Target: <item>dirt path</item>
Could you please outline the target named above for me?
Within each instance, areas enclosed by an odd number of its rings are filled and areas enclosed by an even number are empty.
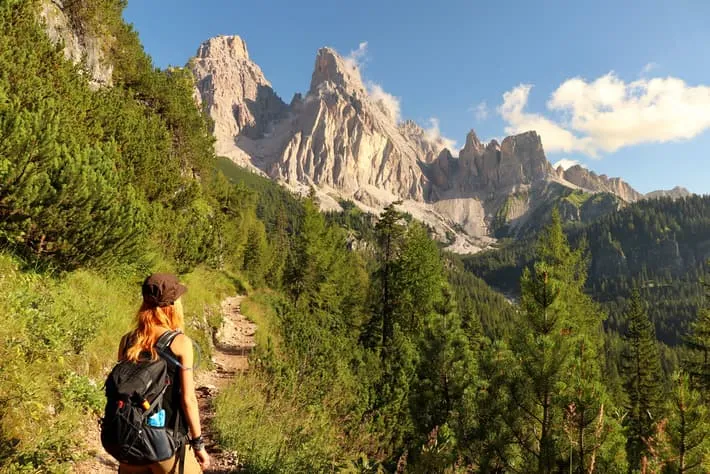
[[[248,369],[248,356],[255,345],[254,338],[256,326],[241,314],[241,303],[243,296],[227,297],[222,303],[223,324],[219,331],[213,335],[214,351],[212,359],[215,369],[198,373],[196,377],[197,394],[200,407],[202,429],[208,451],[211,457],[211,467],[204,474],[227,474],[239,471],[240,466],[236,454],[221,449],[215,442],[211,424],[214,413],[212,406],[213,397],[236,376]],[[92,423],[87,433],[89,457],[73,466],[76,474],[116,474],[119,465],[101,448],[98,424]]]
[[[222,303],[223,324],[219,331],[213,336],[214,348],[213,362],[217,368],[211,371],[201,373],[197,376],[198,398],[202,422],[202,428],[208,451],[211,457],[211,468],[205,472],[209,474],[226,474],[239,471],[240,465],[236,453],[225,451],[216,444],[211,425],[211,421],[214,415],[212,404],[215,395],[231,381],[235,376],[249,369],[248,356],[255,345],[254,338],[256,326],[242,315],[241,310],[242,296],[227,297]]]

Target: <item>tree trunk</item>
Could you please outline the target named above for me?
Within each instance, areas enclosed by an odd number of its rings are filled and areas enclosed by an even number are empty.
[[[543,401],[543,416],[540,441],[540,453],[538,470],[539,474],[548,474],[552,472],[552,464],[553,452],[552,452],[550,427],[551,423],[551,407],[550,394],[549,391],[544,394]]]

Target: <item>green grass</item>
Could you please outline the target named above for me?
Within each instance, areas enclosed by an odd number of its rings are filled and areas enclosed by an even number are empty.
[[[241,304],[241,310],[244,316],[257,325],[257,330],[255,336],[255,341],[258,349],[263,349],[272,347],[277,353],[281,344],[277,329],[278,327],[277,315],[272,303],[278,297],[276,293],[268,290],[260,290],[251,296],[243,300]]]
[[[338,432],[323,410],[316,407],[300,406],[296,399],[274,391],[262,377],[253,372],[236,379],[229,387],[218,395],[215,404],[216,412],[214,421],[220,444],[228,449],[236,451],[245,464],[247,473],[260,473],[333,472],[334,467],[339,463]]]
[[[581,208],[588,200],[594,196],[593,194],[580,191],[574,191],[564,198],[564,200],[569,202],[578,208]]]
[[[328,389],[328,395],[322,399],[313,399],[296,371],[287,361],[289,354],[281,335],[282,323],[279,318],[286,302],[283,296],[271,290],[260,290],[241,301],[242,314],[257,325],[255,338],[257,345],[250,358],[250,371],[245,375],[239,376],[216,397],[214,425],[220,445],[237,452],[245,467],[246,473],[339,472],[355,472],[343,470],[356,464],[361,452],[365,452],[374,445],[374,439],[367,422],[345,435],[347,419],[355,415],[348,413],[340,420],[335,415],[338,406],[348,402],[352,392],[342,384]]]

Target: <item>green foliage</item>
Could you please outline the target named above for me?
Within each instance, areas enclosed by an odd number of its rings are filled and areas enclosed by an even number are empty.
[[[541,234],[536,251],[536,260],[532,269],[526,269],[521,280],[521,310],[511,342],[512,351],[519,362],[512,372],[509,384],[510,409],[515,416],[503,416],[512,435],[520,446],[524,465],[539,472],[554,472],[558,463],[567,464],[577,472],[586,472],[595,462],[607,438],[607,431],[614,428],[604,419],[605,404],[609,410],[609,402],[601,376],[599,357],[602,348],[601,329],[603,315],[592,301],[583,291],[586,278],[586,261],[583,247],[572,251],[562,230],[559,214],[553,210],[552,221]],[[567,450],[573,455],[565,461],[564,454]]]
[[[106,264],[135,256],[146,229],[146,211],[133,186],[118,180],[116,170],[119,145],[110,139],[97,143],[88,142],[83,134],[92,130],[95,124],[82,122],[92,105],[92,94],[60,52],[51,46],[36,22],[30,3],[2,8],[2,24],[12,24],[0,32],[0,41],[5,45],[0,54],[0,155],[0,239],[20,253],[46,260],[69,268],[91,262]],[[17,51],[28,52],[18,57]]]
[[[606,327],[623,333],[626,323],[623,315],[632,289],[637,287],[649,304],[649,317],[654,323],[659,340],[674,347],[681,343],[691,321],[695,319],[703,301],[703,289],[699,282],[706,272],[706,262],[708,258],[707,242],[710,237],[710,196],[693,196],[675,201],[668,199],[643,200],[583,224],[568,224],[571,244],[587,241],[591,259],[587,289],[609,314]],[[464,259],[466,268],[506,294],[518,295],[517,284],[524,268],[534,259],[534,239],[526,237],[503,245],[500,249],[488,251]]]
[[[140,282],[144,273],[108,274],[90,270],[77,270],[59,277],[25,270],[15,258],[0,253],[0,301],[7,321],[0,328],[0,468],[20,471],[27,468],[34,472],[63,472],[82,455],[85,426],[96,423],[96,417],[102,413],[105,400],[102,387],[103,379],[115,360],[118,341],[133,323],[133,319],[140,302]],[[233,291],[233,284],[227,276],[200,269],[184,278],[190,290],[184,297],[188,332],[201,346],[204,358],[209,359],[209,341],[205,336],[205,319],[218,311],[220,301],[225,293]]]
[[[35,17],[35,1],[4,5],[0,12],[2,27],[0,40],[5,46],[0,53],[0,194],[0,241],[20,255],[47,265],[69,269],[85,265],[110,267],[122,261],[139,259],[145,251],[148,236],[153,235],[180,263],[185,270],[214,257],[216,242],[212,204],[191,177],[211,173],[212,141],[206,119],[193,104],[191,76],[185,70],[155,71],[134,35],[120,18],[124,3],[116,0],[93,2],[75,0],[66,6],[73,22],[90,35],[103,38],[108,46],[124,41],[117,50],[124,59],[132,57],[133,71],[125,72],[123,62],[113,63],[117,86],[93,91],[74,65],[49,41]],[[136,77],[126,83],[121,81],[123,72]]]
[[[691,323],[689,334],[686,343],[690,350],[685,363],[687,369],[693,386],[700,390],[706,401],[710,401],[710,307],[707,305],[700,310],[696,320]],[[710,292],[710,288],[706,287],[706,291]]]
[[[624,388],[628,398],[627,408],[628,414],[625,423],[627,430],[627,451],[630,468],[640,468],[642,458],[647,452],[646,440],[652,435],[655,421],[661,419],[663,413],[660,401],[662,396],[660,359],[652,324],[649,320],[638,292],[634,292],[627,313],[629,324],[625,337],[625,350],[622,356],[622,371],[624,378]]]
[[[708,435],[710,427],[710,414],[698,391],[691,389],[689,375],[678,372],[672,376],[673,388],[670,399],[666,402],[666,408],[669,418],[662,428],[667,436],[667,448],[664,453],[668,472],[687,473],[707,472],[710,453],[710,439]]]
[[[336,436],[337,430],[327,417],[325,412],[314,407],[304,407],[299,400],[276,392],[257,377],[248,376],[236,379],[229,388],[219,394],[215,402],[216,411],[215,418],[220,444],[239,453],[245,461],[246,472],[257,473],[331,472],[338,457]]]
[[[475,354],[470,340],[464,331],[459,317],[453,304],[451,296],[445,291],[445,299],[436,310],[435,314],[428,318],[424,329],[420,352],[421,356],[416,378],[413,385],[412,406],[412,415],[419,434],[435,432],[439,433],[440,427],[462,436],[467,427],[464,415],[466,411],[466,393],[475,389],[477,371]],[[452,433],[451,444],[457,439]],[[453,455],[450,464],[457,459]]]
[[[467,271],[465,269],[459,258],[453,255],[445,255],[445,270],[449,284],[453,291],[456,299],[456,305],[461,316],[463,328],[471,339],[484,335],[490,339],[498,339],[511,334],[513,320],[515,312],[513,304],[505,299],[501,294],[494,291],[481,279]]]

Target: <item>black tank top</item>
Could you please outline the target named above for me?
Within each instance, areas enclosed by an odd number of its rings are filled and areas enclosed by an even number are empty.
[[[182,405],[182,400],[181,389],[182,383],[181,379],[182,375],[182,371],[176,363],[179,359],[169,346],[165,359],[167,363],[167,368],[171,383],[164,395],[162,404],[166,415],[166,420],[165,427],[171,430],[175,428],[176,418],[179,415],[178,432],[186,436],[188,432],[187,422]],[[122,352],[124,358],[127,351],[133,344],[134,333],[128,333],[122,339]],[[145,352],[140,355],[148,359],[152,356],[150,353]]]

